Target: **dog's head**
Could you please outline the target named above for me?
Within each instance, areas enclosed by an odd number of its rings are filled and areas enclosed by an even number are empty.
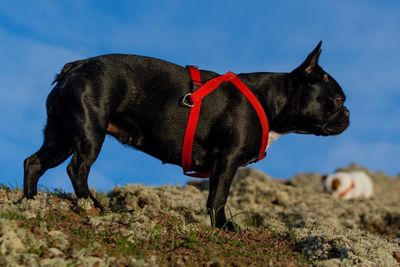
[[[294,118],[294,127],[293,131],[299,133],[320,135],[324,136],[331,135],[337,135],[344,131],[349,126],[349,110],[345,107],[344,103],[346,99],[344,92],[338,83],[326,72],[319,66],[318,61],[321,51],[321,46],[322,42],[319,42],[315,49],[308,55],[306,59],[301,65],[291,72],[293,80],[297,84],[296,88],[297,92],[293,92],[293,100],[292,107],[295,107],[291,117]]]

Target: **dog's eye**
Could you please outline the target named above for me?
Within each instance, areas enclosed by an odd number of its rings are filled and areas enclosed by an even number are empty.
[[[341,97],[337,97],[339,98],[335,98],[334,101],[335,105],[338,106],[342,106],[344,101],[345,100]]]

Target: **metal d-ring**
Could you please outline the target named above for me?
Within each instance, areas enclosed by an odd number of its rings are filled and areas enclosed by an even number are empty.
[[[191,108],[194,107],[194,103],[191,104],[190,102],[192,102],[187,98],[191,96],[191,93],[189,93],[185,95],[182,99],[182,103],[183,105]]]

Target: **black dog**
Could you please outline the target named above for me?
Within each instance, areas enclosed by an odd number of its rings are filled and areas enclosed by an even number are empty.
[[[106,134],[110,134],[123,143],[134,147],[159,159],[163,162],[180,165],[183,139],[189,112],[188,108],[180,104],[181,98],[190,91],[191,80],[186,68],[161,60],[142,56],[113,54],[95,57],[66,64],[55,80],[56,85],[49,94],[46,105],[48,117],[44,133],[44,143],[39,150],[24,161],[24,195],[28,198],[34,197],[37,192],[37,184],[41,175],[50,168],[56,167],[72,155],[72,159],[67,169],[77,197],[84,198],[90,197],[98,204],[89,190],[87,181],[90,168],[100,152]],[[204,99],[193,147],[193,170],[199,172],[211,171],[209,195],[207,205],[216,226],[231,229],[235,226],[226,220],[224,209],[232,180],[238,168],[258,155],[262,136],[259,119],[252,105],[229,83],[223,83],[220,88]],[[292,133],[312,134],[325,136],[339,134],[349,126],[349,110],[344,106],[345,96],[337,82],[318,65],[321,41],[301,65],[290,73],[257,73],[239,74],[240,79],[251,89],[262,105],[267,115],[271,131],[279,134]],[[219,75],[214,72],[202,70],[201,75],[204,82]]]

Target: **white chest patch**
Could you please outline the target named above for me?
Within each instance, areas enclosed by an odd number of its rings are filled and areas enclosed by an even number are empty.
[[[268,138],[268,142],[267,149],[269,148],[271,144],[277,140],[278,138],[282,136],[282,134],[276,133],[278,132],[270,131],[269,134]]]

